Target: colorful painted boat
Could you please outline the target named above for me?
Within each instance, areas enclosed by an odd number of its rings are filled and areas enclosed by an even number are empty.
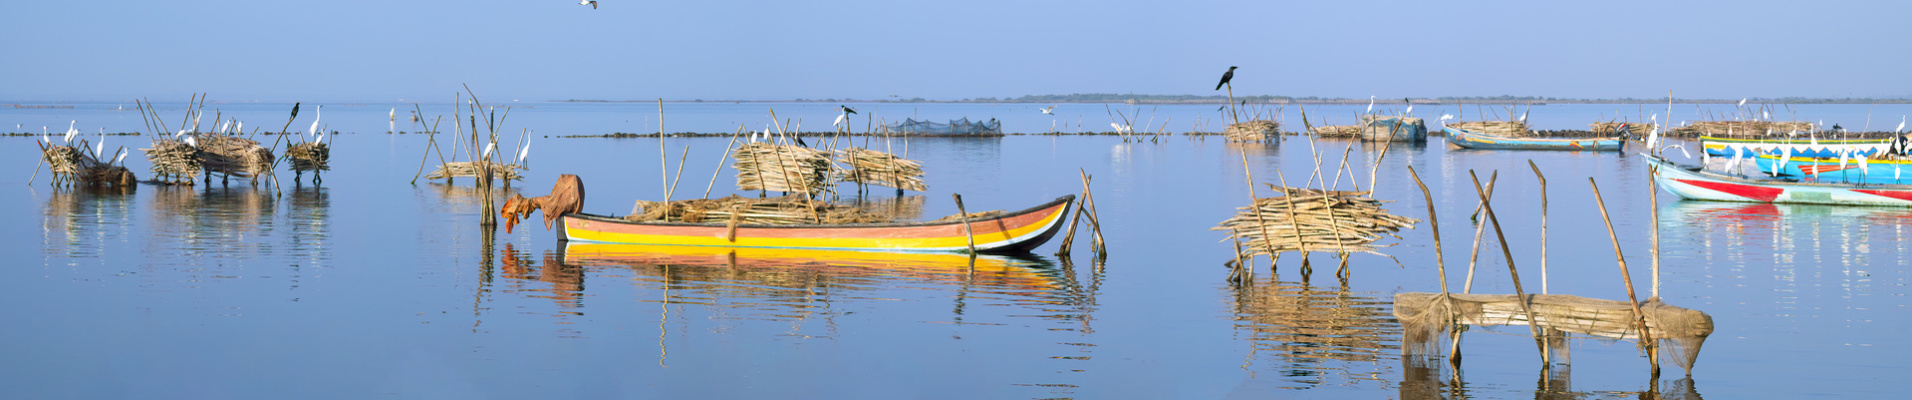
[[[712,277],[730,281],[760,280],[763,287],[788,286],[793,271],[836,277],[882,277],[928,281],[963,282],[998,288],[1000,293],[1041,293],[1064,289],[1051,263],[1039,258],[1004,255],[983,255],[972,258],[964,254],[946,253],[912,253],[809,249],[787,249],[652,245],[568,242],[563,245],[559,261],[568,265],[589,266],[624,266],[636,269],[652,266],[683,266],[730,269]],[[681,274],[698,274],[679,270],[677,278],[685,278]]]
[[[966,252],[970,246],[962,222],[951,220],[919,222],[871,224],[770,225],[752,224],[738,225],[733,235],[725,223],[633,222],[614,217],[577,213],[562,215],[557,235],[560,240],[580,242],[759,248],[858,250],[918,252]],[[1068,195],[1028,209],[969,221],[977,251],[987,253],[1007,253],[1026,252],[1044,243],[1059,231],[1076,196]]]
[[[1806,204],[1890,206],[1912,207],[1912,185],[1879,185],[1803,182],[1772,179],[1751,179],[1706,171],[1698,167],[1682,166],[1656,156],[1645,156],[1646,162],[1657,170],[1653,178],[1659,187],[1684,199],[1716,201]]]
[[[1874,184],[1912,184],[1912,160],[1886,160],[1866,159],[1863,168],[1857,158],[1849,159],[1843,164],[1836,158],[1819,158],[1793,157],[1785,160],[1779,169],[1779,175],[1803,178],[1819,182],[1857,183]],[[1759,155],[1752,160],[1760,171],[1772,172],[1774,163],[1782,163],[1781,157],[1773,155]]]
[[[1570,151],[1619,151],[1622,147],[1622,141],[1618,138],[1595,138],[1573,139],[1547,138],[1518,138],[1487,135],[1469,131],[1465,129],[1450,126],[1442,128],[1447,132],[1449,142],[1463,148],[1490,150],[1547,150]]]
[[[1731,157],[1737,149],[1747,149],[1759,154],[1781,155],[1789,150],[1792,156],[1810,158],[1837,158],[1842,153],[1870,156],[1886,149],[1890,143],[1891,138],[1877,139],[1829,140],[1823,139],[1790,139],[1730,138],[1703,136],[1699,138],[1703,150],[1713,156]]]

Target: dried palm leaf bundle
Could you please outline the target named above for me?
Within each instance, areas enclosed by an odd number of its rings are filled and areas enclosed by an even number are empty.
[[[926,191],[927,188],[923,178],[925,174],[919,162],[902,158],[890,153],[855,147],[850,147],[837,150],[837,161],[850,167],[848,171],[838,177],[839,181],[882,186],[915,191]]]

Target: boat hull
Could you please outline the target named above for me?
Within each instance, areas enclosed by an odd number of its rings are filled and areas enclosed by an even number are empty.
[[[1454,127],[1444,127],[1449,142],[1463,148],[1490,150],[1542,150],[1565,151],[1620,151],[1623,143],[1617,138],[1560,139],[1542,138],[1515,138],[1486,135]]]
[[[969,237],[964,234],[964,224],[958,221],[943,221],[918,223],[803,225],[738,225],[733,239],[725,223],[632,222],[617,218],[587,214],[564,214],[558,234],[560,240],[579,242],[759,248],[816,249],[919,252],[968,252]],[[1013,253],[1026,252],[1044,243],[1059,231],[1076,197],[1069,195],[1032,208],[970,221],[976,250],[985,253]]]
[[[1775,163],[1782,163],[1779,169],[1780,175],[1805,178],[1820,182],[1858,183],[1871,184],[1912,184],[1912,161],[1894,160],[1868,160],[1863,168],[1856,159],[1848,159],[1844,166],[1836,159],[1794,157],[1781,161],[1780,156],[1768,155],[1761,155],[1754,158],[1755,165],[1760,171],[1771,172]]]
[[[1894,185],[1840,184],[1749,179],[1703,171],[1678,165],[1661,158],[1648,156],[1645,162],[1657,168],[1653,178],[1657,186],[1684,199],[1715,201],[1795,204],[1857,205],[1875,206],[1912,207],[1912,185]]]
[[[1757,155],[1784,155],[1790,149],[1793,157],[1816,158],[1837,158],[1842,153],[1869,156],[1883,150],[1889,145],[1890,139],[1839,140],[1790,139],[1784,140],[1726,138],[1703,136],[1699,140],[1704,151],[1713,156],[1731,157],[1740,149],[1750,150]]]

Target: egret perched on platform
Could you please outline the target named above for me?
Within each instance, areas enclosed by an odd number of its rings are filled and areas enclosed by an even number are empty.
[[[522,148],[518,156],[516,163],[522,164],[528,156],[529,146],[528,139]]]
[[[315,141],[317,139],[320,120],[322,119],[322,104],[315,109],[315,119],[308,130],[308,134],[310,134]],[[295,107],[295,115],[296,113],[296,105]]]
[[[79,133],[75,127],[76,120],[70,122],[69,130],[67,132],[64,139],[66,143],[70,144],[73,140]]]

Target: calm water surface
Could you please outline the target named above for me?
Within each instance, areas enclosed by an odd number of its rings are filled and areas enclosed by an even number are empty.
[[[26,184],[36,160],[31,138],[0,138],[0,218],[0,247],[12,258],[0,272],[1,313],[0,378],[13,398],[164,398],[361,397],[973,398],[1594,397],[1897,397],[1909,352],[1898,334],[1912,328],[1907,298],[1910,210],[1681,202],[1664,193],[1653,204],[1639,156],[1626,154],[1491,152],[1452,149],[1440,140],[1389,148],[1375,183],[1390,212],[1425,219],[1425,203],[1405,168],[1420,170],[1438,206],[1450,279],[1459,282],[1469,254],[1475,198],[1468,171],[1500,175],[1496,209],[1528,291],[1540,291],[1540,186],[1526,162],[1532,159],[1550,178],[1546,292],[1623,300],[1626,293],[1587,178],[1599,181],[1640,295],[1652,292],[1650,232],[1662,235],[1660,295],[1667,303],[1710,313],[1717,325],[1689,379],[1674,365],[1656,383],[1632,342],[1576,340],[1572,366],[1543,371],[1524,327],[1470,330],[1457,387],[1453,369],[1405,363],[1391,305],[1394,293],[1439,291],[1430,230],[1424,222],[1382,250],[1400,260],[1356,254],[1347,280],[1332,275],[1333,256],[1315,254],[1316,274],[1303,274],[1292,254],[1272,274],[1262,258],[1253,284],[1229,285],[1223,265],[1233,254],[1213,227],[1248,200],[1243,158],[1257,182],[1307,182],[1319,150],[1329,179],[1345,150],[1356,173],[1339,184],[1367,187],[1377,147],[1334,141],[1241,145],[1176,137],[1153,143],[1125,143],[1113,137],[1025,137],[891,141],[925,163],[931,191],[897,199],[882,191],[871,198],[933,218],[955,212],[948,194],[962,193],[970,209],[1017,209],[1081,190],[1077,168],[1091,174],[1111,253],[1107,260],[1055,258],[1053,242],[1027,257],[984,257],[972,276],[963,257],[822,252],[741,251],[563,244],[535,221],[510,234],[478,228],[478,195],[468,181],[410,183],[424,148],[423,136],[383,134],[386,106],[327,107],[324,118],[340,131],[324,186],[287,184],[280,196],[241,183],[183,188],[143,185],[131,190],[58,189]],[[530,177],[508,191],[541,196],[559,173],[581,174],[589,190],[585,211],[624,215],[634,199],[661,198],[656,139],[548,139],[534,132]],[[514,113],[506,126],[565,134],[642,130],[643,106],[540,104]],[[97,104],[70,109],[0,110],[0,123],[40,125],[82,118],[111,130],[138,130],[137,116]],[[761,104],[683,106],[684,130],[717,131],[769,123]],[[672,167],[686,146],[691,154],[677,193],[702,193],[726,140],[668,139]],[[1475,283],[1476,293],[1513,293],[1491,231]],[[1610,107],[1536,107],[1534,119],[1584,122]],[[950,105],[916,112],[943,118],[1027,105]],[[283,105],[233,105],[226,111],[262,121],[283,116]],[[734,176],[722,170],[711,196],[734,194]],[[805,124],[828,125],[828,105],[785,105],[815,108]],[[1825,106],[1837,115],[1865,114],[1865,106]],[[145,137],[110,137],[108,146],[145,144]],[[143,173],[147,163],[136,154],[128,164]]]

